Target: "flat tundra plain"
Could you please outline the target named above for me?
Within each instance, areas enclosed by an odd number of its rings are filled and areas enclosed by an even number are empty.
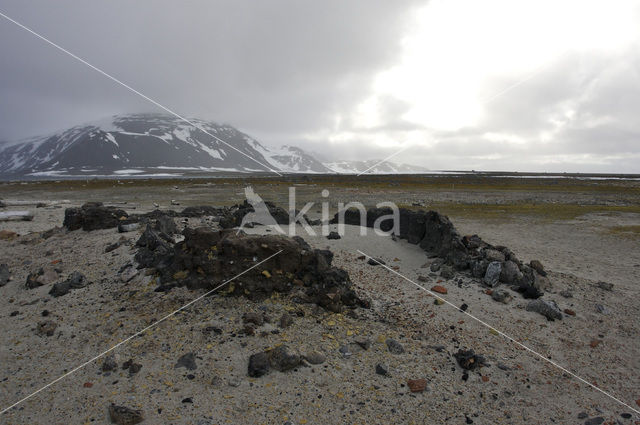
[[[491,289],[465,271],[444,276],[424,250],[403,240],[348,226],[340,239],[327,239],[316,225],[314,237],[298,226],[295,232],[314,248],[331,250],[334,265],[347,271],[357,294],[371,301],[369,307],[338,313],[278,293],[259,301],[214,292],[108,353],[117,368],[104,366],[108,356],[98,358],[0,415],[2,424],[168,423],[177,424],[260,423],[271,424],[370,423],[639,424],[640,398],[640,181],[623,179],[537,178],[453,176],[288,176],[283,178],[249,177],[22,182],[0,183],[1,211],[30,209],[33,221],[1,221],[0,263],[6,264],[10,277],[0,288],[0,409],[6,408],[205,293],[180,287],[157,293],[154,273],[135,269],[136,243],[144,228],[121,234],[115,228],[90,231],[61,229],[65,210],[94,200],[133,213],[201,205],[230,206],[244,201],[244,188],[250,186],[264,199],[288,209],[290,189],[294,187],[298,209],[310,201],[309,218],[320,218],[324,201],[333,215],[339,202],[359,201],[369,208],[386,201],[411,209],[434,209],[448,216],[462,236],[476,234],[494,246],[507,246],[521,261],[540,260],[552,285],[541,298],[557,303],[563,319],[551,321],[526,307],[529,301],[507,287],[507,302],[495,301]],[[247,374],[250,355],[282,346],[306,359],[291,371],[276,371],[257,377]],[[81,272],[89,283],[57,298],[49,294],[53,284],[67,279],[74,272]],[[484,359],[484,366],[465,369],[454,356],[461,350],[472,350]],[[210,217],[174,217],[177,227],[218,227]],[[27,276],[41,269],[47,274],[44,285],[27,290]],[[444,304],[416,285],[445,288]],[[129,419],[110,413],[112,404],[132,409]],[[388,268],[368,264],[362,253],[384,261]],[[272,229],[257,225],[246,233],[272,234]],[[486,326],[497,329],[545,358],[538,356]],[[559,365],[603,391],[598,391],[555,365]]]

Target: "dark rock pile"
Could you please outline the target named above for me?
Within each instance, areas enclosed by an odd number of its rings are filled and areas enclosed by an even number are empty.
[[[135,257],[141,268],[155,268],[157,275],[158,291],[166,291],[177,286],[185,286],[191,289],[213,289],[227,280],[238,277],[221,289],[223,293],[246,296],[251,299],[260,300],[271,295],[274,291],[284,293],[295,292],[296,300],[317,304],[331,311],[339,312],[345,307],[365,306],[365,302],[359,299],[351,288],[351,282],[346,271],[331,266],[333,255],[330,251],[313,249],[300,237],[291,238],[277,235],[248,235],[230,230],[217,231],[207,227],[184,229],[184,241],[173,244],[168,236],[157,229],[148,226],[137,243],[139,250]],[[253,266],[279,252],[280,253],[259,266],[247,271]]]
[[[129,217],[125,211],[114,207],[106,207],[100,202],[87,202],[79,208],[67,208],[65,211],[65,216],[63,224],[67,229],[72,230],[82,229],[88,231],[117,227],[121,223],[125,222]]]
[[[490,245],[476,235],[461,236],[447,217],[435,211],[415,210],[399,208],[399,237],[413,244],[417,244],[430,255],[439,257],[446,264],[459,271],[468,271],[476,278],[482,279],[483,283],[491,287],[503,283],[511,285],[526,298],[538,298],[551,285],[541,263],[535,260],[528,264],[524,264],[507,247]],[[361,220],[359,209],[349,209],[344,211],[344,224],[355,225],[365,225],[372,228],[379,219],[380,231],[392,231],[393,222],[391,218],[381,219],[385,216],[391,217],[393,213],[391,208],[370,208],[366,214],[366,220]],[[339,222],[339,213],[330,222],[334,224]]]

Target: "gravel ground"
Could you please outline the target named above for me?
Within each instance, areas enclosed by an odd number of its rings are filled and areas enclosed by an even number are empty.
[[[357,250],[384,260],[389,267],[428,289],[437,284],[448,289],[442,297],[456,306],[468,305],[466,311],[639,410],[640,380],[639,300],[640,250],[636,240],[601,233],[602,220],[617,220],[596,216],[558,223],[540,223],[523,220],[500,224],[470,220],[454,221],[462,233],[477,233],[490,243],[509,246],[522,260],[539,259],[549,271],[553,287],[544,297],[576,313],[554,322],[524,308],[528,302],[515,292],[509,305],[495,302],[483,286],[463,273],[446,280],[430,272],[428,256],[415,245],[372,234],[361,236],[358,228],[347,226],[347,234],[337,241],[297,232],[315,247],[331,249],[335,254],[334,264],[347,270],[359,294],[371,300],[371,309],[356,309],[354,314],[335,314],[309,304],[295,304],[287,296],[274,296],[260,303],[218,294],[205,298],[113,350],[118,370],[102,372],[104,357],[91,362],[0,416],[0,423],[109,423],[108,408],[111,403],[144,410],[145,423],[196,424],[241,423],[452,423],[511,423],[516,424],[581,423],[599,416],[610,423],[635,423],[640,417],[623,418],[633,410],[623,406],[448,305],[436,305],[434,297],[381,266],[369,266]],[[117,272],[132,261],[137,233],[128,233],[122,246],[107,254],[104,247],[123,236],[114,230],[56,232],[46,240],[36,233],[62,224],[63,208],[40,208],[33,222],[2,223],[2,228],[18,232],[22,236],[0,242],[0,258],[12,271],[12,280],[0,289],[0,316],[3,331],[0,337],[0,406],[5,408],[202,294],[181,288],[165,293],[154,292],[155,281],[143,271],[129,281]],[[246,376],[249,355],[282,344],[305,355],[315,350],[325,357],[323,364],[302,366],[287,372],[272,371],[259,379]],[[51,284],[29,290],[24,287],[27,275],[43,266],[58,269],[58,282],[77,270],[93,283],[56,299],[48,294]],[[465,373],[452,356],[460,349],[472,349],[486,358],[487,366]],[[256,328],[256,335],[245,335],[242,317],[245,312],[264,312],[271,322]],[[180,356],[194,352],[197,369],[175,368]],[[58,325],[49,337],[39,332],[39,324],[49,320]],[[408,380],[426,379],[424,392],[411,392]],[[396,355],[387,348],[390,338],[402,344],[404,352]],[[129,359],[143,367],[134,374],[120,366]],[[294,318],[291,327],[279,328],[278,319],[285,313]],[[615,284],[611,292],[598,287],[599,280]],[[384,366],[389,376],[376,374],[376,365]],[[203,224],[200,219],[189,219],[189,227]],[[366,351],[356,343],[371,343]],[[251,232],[267,232],[262,226]]]

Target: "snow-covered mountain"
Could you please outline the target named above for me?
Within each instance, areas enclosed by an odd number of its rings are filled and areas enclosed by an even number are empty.
[[[363,160],[359,161],[345,161],[325,163],[326,167],[330,168],[333,172],[343,174],[357,174],[361,173],[368,174],[405,174],[424,173],[429,171],[428,169],[406,164],[399,164],[387,161],[375,160]]]
[[[156,176],[177,176],[185,174],[215,172],[267,172],[271,170],[283,173],[334,173],[357,174],[363,172],[374,174],[419,173],[428,170],[417,167],[373,160],[363,161],[343,161],[324,164],[313,155],[295,146],[284,146],[280,148],[267,147],[246,134],[230,126],[197,119],[190,119],[191,124],[171,115],[153,114],[132,114],[115,116],[101,121],[80,125],[52,135],[32,138],[13,143],[0,144],[0,178],[47,177],[74,177],[139,175]]]
[[[151,174],[169,174],[173,171],[202,171],[263,172],[271,170],[282,172],[326,173],[332,172],[319,161],[299,148],[288,146],[277,149],[267,147],[245,134],[230,126],[196,119],[190,120],[194,126],[172,116],[157,114],[119,115],[102,121],[78,126],[49,136],[32,138],[11,144],[0,145],[0,176],[69,176]]]

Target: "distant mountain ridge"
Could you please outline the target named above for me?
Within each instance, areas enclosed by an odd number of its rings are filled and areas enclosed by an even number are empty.
[[[284,146],[280,148],[267,147],[231,126],[197,119],[190,120],[194,125],[172,116],[157,114],[134,114],[114,116],[109,119],[77,126],[49,136],[31,138],[15,143],[0,145],[0,177],[41,176],[61,176],[158,175],[179,172],[262,172],[277,171],[283,173],[309,173],[360,172],[368,167],[361,168],[363,160],[352,163],[343,162],[326,165],[307,152],[295,146]],[[399,167],[389,163],[384,163],[369,172],[392,172]],[[340,165],[337,170],[331,165]]]

